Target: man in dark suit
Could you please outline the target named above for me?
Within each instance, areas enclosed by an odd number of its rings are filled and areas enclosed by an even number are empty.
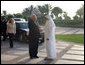
[[[32,14],[30,20],[28,21],[29,33],[26,34],[29,35],[29,54],[31,59],[36,58],[40,58],[37,56],[38,52],[38,46],[40,35],[39,24],[38,26],[37,20],[37,16],[34,14]]]
[[[5,17],[3,17],[1,23],[1,34],[3,37],[3,41],[5,41],[7,37],[6,33],[7,27],[7,23]]]

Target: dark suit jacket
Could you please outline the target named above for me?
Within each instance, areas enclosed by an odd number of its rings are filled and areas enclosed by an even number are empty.
[[[7,22],[5,21],[2,22],[1,20],[1,30],[2,32],[6,32],[7,26]]]
[[[31,19],[28,21],[29,33],[29,39],[38,38],[36,39],[40,38],[40,33],[38,24],[31,20]]]

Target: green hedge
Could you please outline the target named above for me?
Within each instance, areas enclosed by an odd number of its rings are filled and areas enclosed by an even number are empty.
[[[77,21],[73,20],[54,20],[54,21],[56,25],[56,26],[60,26],[73,27],[84,27],[84,22],[80,20],[75,20]]]

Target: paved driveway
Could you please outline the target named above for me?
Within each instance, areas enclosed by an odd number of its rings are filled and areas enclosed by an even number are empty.
[[[28,43],[16,42],[15,40],[14,44],[14,48],[12,49],[9,48],[9,44],[8,40],[4,42],[2,40],[1,45],[1,64],[84,64],[84,45],[75,43],[68,42],[57,40],[56,41],[56,52],[57,56],[55,60],[44,60],[44,59],[46,56],[46,51],[44,43],[42,43],[44,44],[39,46],[39,51],[38,56],[41,58],[35,59],[29,59],[28,46],[29,48]],[[84,33],[84,29],[82,28],[72,28],[60,27],[56,27],[56,34],[79,34]]]
[[[72,43],[70,42],[66,42],[58,40],[56,40],[56,52],[57,56],[55,60],[45,60],[43,59],[47,56],[46,53],[45,45],[44,44],[39,46],[39,51],[38,56],[41,58],[35,59],[30,59],[29,57],[28,48],[28,44],[19,42],[16,42],[15,40],[14,44],[14,48],[12,49],[9,48],[9,42],[7,41],[1,43],[1,64],[84,64],[84,45]]]
[[[80,34],[84,33],[84,28],[77,28],[65,27],[56,27],[56,34]]]

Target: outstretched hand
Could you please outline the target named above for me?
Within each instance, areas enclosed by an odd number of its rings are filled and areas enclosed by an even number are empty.
[[[43,28],[38,29],[40,30],[41,33],[43,30]]]
[[[29,32],[26,32],[26,35],[29,36]]]

